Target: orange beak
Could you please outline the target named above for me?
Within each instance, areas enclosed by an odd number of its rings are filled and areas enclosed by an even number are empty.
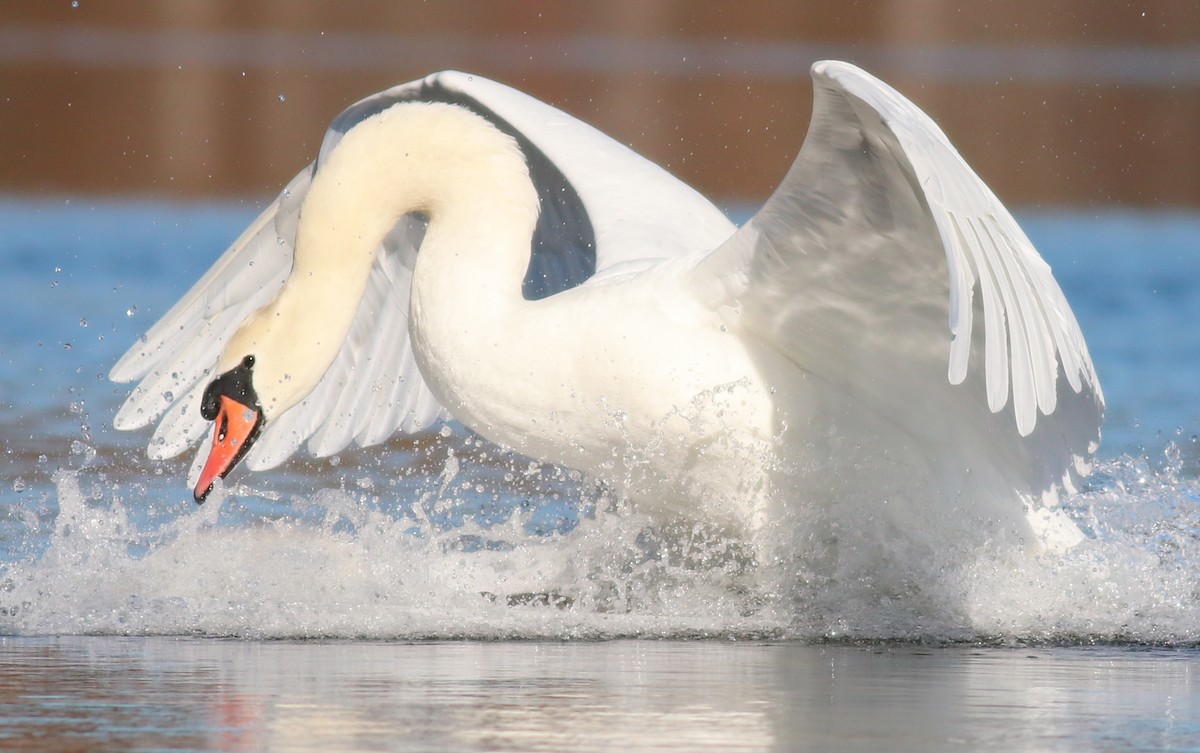
[[[217,478],[224,478],[244,456],[257,436],[262,422],[261,412],[224,395],[219,396],[219,409],[214,420],[216,427],[211,450],[194,491],[194,497],[197,504],[202,503],[211,491]]]

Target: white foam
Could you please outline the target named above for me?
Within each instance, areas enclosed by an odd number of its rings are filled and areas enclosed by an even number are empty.
[[[430,480],[411,517],[379,503],[378,488],[318,491],[290,503],[299,515],[253,516],[220,491],[203,508],[181,508],[154,523],[147,522],[144,510],[156,506],[155,493],[97,483],[94,469],[61,471],[54,477],[59,511],[41,555],[5,565],[0,576],[0,631],[22,633],[208,634],[254,637],[557,637],[763,635],[804,638],[1196,642],[1200,634],[1200,483],[1180,475],[1177,462],[1157,471],[1144,462],[1126,458],[1099,464],[1100,483],[1064,501],[1064,509],[1089,535],[1070,550],[1033,556],[1004,547],[966,553],[949,546],[935,558],[862,532],[816,558],[803,550],[766,569],[749,564],[736,543],[706,539],[703,530],[656,535],[637,513],[602,498],[573,532],[546,536],[528,532],[517,490],[508,502],[518,511],[494,527],[472,520],[447,528],[431,519],[461,503],[456,459]]]

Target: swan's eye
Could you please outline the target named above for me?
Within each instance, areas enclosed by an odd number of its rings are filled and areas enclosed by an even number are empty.
[[[215,420],[219,411],[219,404],[220,390],[217,381],[213,381],[206,389],[203,395],[200,408],[201,415],[206,420],[210,421]]]

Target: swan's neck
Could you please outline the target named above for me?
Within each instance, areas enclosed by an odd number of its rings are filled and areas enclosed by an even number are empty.
[[[347,132],[319,168],[301,210],[292,275],[276,300],[255,315],[234,337],[222,358],[235,362],[246,354],[256,355],[255,382],[267,416],[278,415],[301,400],[315,387],[343,345],[360,304],[380,245],[400,217],[418,211],[429,220],[413,273],[412,330],[421,327],[438,347],[425,354],[436,361],[447,358],[446,349],[470,347],[469,339],[487,336],[479,331],[522,302],[521,285],[529,259],[530,243],[539,203],[523,157],[515,143],[479,116],[451,104],[412,103],[397,105],[358,124]]]

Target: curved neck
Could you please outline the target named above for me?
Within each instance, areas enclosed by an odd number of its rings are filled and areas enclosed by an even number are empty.
[[[368,118],[349,130],[320,166],[301,209],[292,274],[278,297],[244,324],[225,351],[222,361],[235,362],[248,353],[256,356],[255,382],[267,416],[278,415],[301,400],[316,386],[342,346],[359,307],[376,256],[386,235],[403,215],[419,211],[429,218],[413,276],[413,317],[423,316],[438,338],[449,325],[441,314],[452,300],[468,303],[488,321],[521,302],[521,284],[529,261],[530,245],[539,205],[524,158],[514,142],[482,118],[458,106],[433,103],[405,103]],[[459,323],[477,318],[468,312],[458,312]],[[443,302],[441,306],[422,306],[418,300]]]

